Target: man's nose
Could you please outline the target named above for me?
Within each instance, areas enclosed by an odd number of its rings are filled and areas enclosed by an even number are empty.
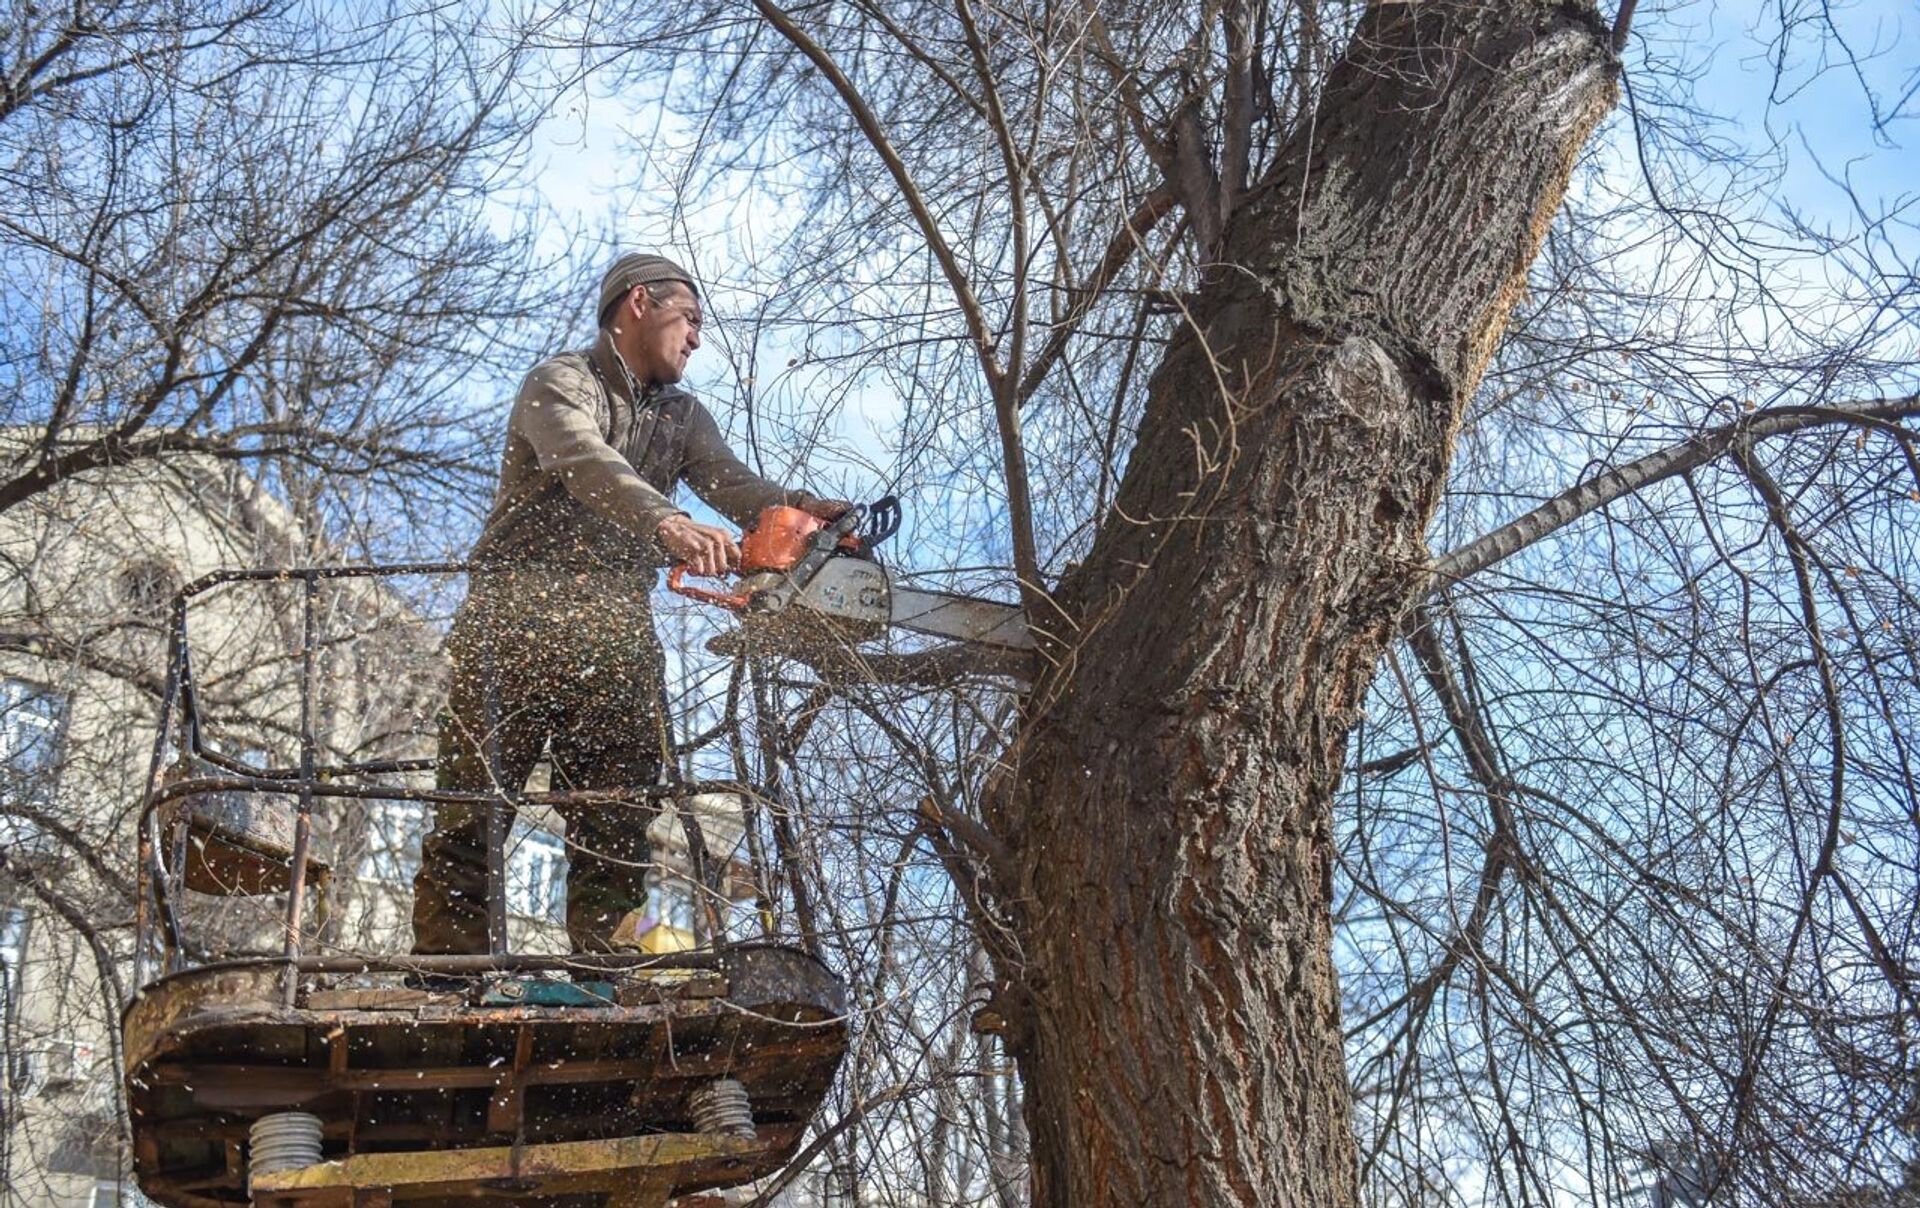
[[[698,328],[689,326],[687,333],[686,344],[689,351],[696,350],[701,346],[702,340],[701,334]]]

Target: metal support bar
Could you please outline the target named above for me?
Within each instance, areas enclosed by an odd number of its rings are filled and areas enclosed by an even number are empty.
[[[136,894],[134,987],[145,984],[151,910],[159,903],[161,869],[151,804],[155,799],[167,761],[168,736],[172,721],[186,639],[185,626],[186,597],[177,596],[170,606],[167,662],[145,795],[150,807],[142,813],[137,829],[139,848],[136,873]],[[169,944],[178,946],[178,933],[170,916],[165,933]]]
[[[297,811],[291,844],[279,961],[286,966],[285,995],[290,1006],[300,990],[296,973],[310,971],[311,959],[304,956],[306,931],[324,924],[325,900],[310,908],[305,897],[318,888],[312,863],[316,812],[327,799],[407,801],[466,805],[488,811],[490,860],[487,910],[491,956],[479,958],[486,967],[508,968],[505,847],[514,811],[520,804],[616,809],[638,803],[652,811],[665,801],[705,792],[733,792],[746,800],[750,819],[774,799],[748,780],[685,780],[668,746],[664,753],[668,783],[590,790],[472,792],[407,785],[401,778],[433,769],[435,759],[322,760],[326,703],[314,681],[329,640],[318,615],[320,582],[397,575],[449,575],[476,569],[468,564],[439,562],[223,571],[200,577],[177,593],[170,608],[167,658],[147,783],[137,827],[135,985],[144,986],[158,973],[172,972],[211,954],[190,951],[180,915],[186,865],[160,834],[166,807],[199,794],[239,793],[293,796]],[[190,608],[200,595],[232,584],[288,584],[297,578],[302,595],[299,656],[299,756],[296,766],[265,767],[206,746],[189,639]],[[723,941],[723,925],[714,906],[723,892],[724,868],[709,849],[699,820],[689,804],[680,809],[694,879],[705,891],[701,913],[709,939]],[[777,870],[780,862],[762,848],[757,828],[751,838],[756,874]],[[768,732],[763,697],[762,728],[770,768],[777,779],[781,735]],[[491,760],[500,775],[498,702],[489,721]],[[804,881],[795,881],[798,914],[810,921],[813,907]],[[734,694],[747,678],[745,661],[735,669]],[[399,969],[432,967],[415,958],[391,965]],[[574,968],[580,963],[569,958],[545,967]],[[756,689],[771,696],[767,681],[756,677]],[[729,724],[736,740],[742,736],[737,718]],[[761,905],[772,905],[768,890],[761,886]]]
[[[783,756],[782,723],[777,691],[759,658],[750,659],[756,711],[756,729],[760,740],[762,765],[760,773],[765,786],[777,854],[787,878],[803,948],[818,959],[821,951],[817,922],[790,811],[782,800],[781,765]]]
[[[626,971],[657,969],[724,969],[723,954],[711,952],[680,952],[659,954],[620,952],[616,953],[544,954],[479,954],[367,956],[305,956],[292,963],[303,974],[361,974],[379,972],[421,972],[465,974],[500,972],[552,972],[569,970]],[[195,974],[227,970],[247,970],[284,964],[279,958],[220,961],[197,967]],[[736,945],[728,955],[762,948],[777,949],[777,944]]]
[[[508,916],[506,894],[506,844],[509,834],[506,811],[524,785],[505,784],[500,747],[501,714],[496,675],[489,675],[484,711],[486,731],[483,746],[483,757],[490,782],[496,790],[485,802],[484,828],[486,839],[486,908],[488,952],[497,955],[507,952]]]
[[[561,807],[615,805],[662,800],[683,792],[728,792],[769,800],[758,786],[735,780],[686,781],[682,786],[637,786],[630,788],[600,790],[591,789],[525,793],[514,796],[511,803]],[[494,795],[475,791],[407,788],[403,786],[340,784],[321,779],[311,786],[312,797],[483,805]],[[149,806],[192,794],[226,792],[251,792],[297,796],[304,790],[293,778],[241,776],[206,776],[172,782],[159,789]]]
[[[683,795],[672,798],[674,810],[680,822],[687,845],[689,870],[695,888],[693,925],[696,944],[719,946],[724,944],[724,932],[714,900],[722,895],[713,875],[703,830],[693,809],[690,796]]]
[[[686,841],[689,867],[694,889],[693,931],[696,945],[723,947],[726,940],[722,911],[717,904],[725,896],[716,876],[705,840],[704,830],[692,805],[692,792],[687,788],[678,763],[670,729],[671,704],[663,685],[657,699],[654,722],[660,762],[660,776],[674,792],[669,799]]]
[[[287,780],[241,776],[195,777],[163,784],[148,795],[137,823],[142,840],[143,874],[171,951],[185,947],[174,905],[177,895],[168,892],[168,876],[154,832],[159,811],[173,801],[203,793],[250,792],[302,796],[311,799],[395,800],[459,804],[482,808],[499,799],[493,795],[477,792],[347,784],[319,780],[303,785]],[[639,800],[658,801],[677,793],[732,792],[757,803],[766,799],[759,788],[739,780],[685,781],[682,786],[647,786],[624,790],[577,790],[525,794],[516,800],[531,804],[565,806],[620,806]]]
[[[311,574],[302,576],[303,592],[301,665],[300,738],[301,779],[289,882],[284,955],[288,965],[284,975],[283,1004],[291,1009],[295,1004],[300,982],[296,963],[300,956],[307,866],[311,840],[314,772],[317,746],[314,733],[312,677],[314,670],[314,607],[318,580]]]

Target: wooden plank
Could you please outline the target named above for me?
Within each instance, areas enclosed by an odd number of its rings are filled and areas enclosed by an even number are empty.
[[[606,1140],[405,1153],[360,1154],[256,1178],[252,1187],[256,1204],[308,1208],[339,1203],[339,1192],[374,1187],[391,1189],[394,1200],[484,1192],[489,1185],[512,1184],[518,1192],[537,1194],[544,1190],[624,1190],[636,1181],[636,1172],[644,1172],[648,1186],[700,1177],[737,1167],[742,1173],[765,1148],[763,1141],[699,1134],[659,1134]]]
[[[432,1003],[439,1002],[456,1006],[463,1000],[459,994],[452,992],[434,992],[400,987],[315,990],[308,993],[303,1004],[305,1009],[315,1011],[410,1010]]]
[[[773,1170],[799,1143],[804,1126],[796,1123],[762,1126],[757,1140],[761,1150],[747,1158],[729,1158],[740,1167],[667,1168],[656,1173],[669,1192],[675,1187],[711,1181],[738,1182],[742,1176],[761,1177]],[[218,1208],[232,1208],[234,1198],[246,1188],[245,1173],[181,1170],[143,1180],[145,1188],[158,1202]],[[380,1184],[354,1187],[344,1185],[279,1192],[254,1200],[255,1204],[277,1208],[362,1208],[357,1196],[385,1194],[403,1203],[442,1195],[430,1186],[393,1189]],[[542,1176],[542,1191],[555,1195],[577,1190],[600,1194],[650,1177],[641,1171],[630,1171],[610,1175],[606,1172]],[[718,1208],[726,1202],[719,1197],[691,1200],[683,1196],[675,1204],[710,1203]],[[437,1134],[423,1134],[415,1139],[425,1142],[447,1139]]]
[[[530,1057],[532,1052],[534,1033],[531,1026],[523,1024],[517,1031],[514,1057],[507,1077],[499,1085],[489,1103],[487,1128],[490,1132],[518,1134],[521,1126]]]

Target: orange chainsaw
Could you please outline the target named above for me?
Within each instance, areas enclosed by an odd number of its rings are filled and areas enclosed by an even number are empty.
[[[819,620],[842,639],[855,644],[878,636],[890,626],[971,645],[1018,651],[1034,649],[1019,605],[895,585],[874,550],[899,529],[899,502],[890,495],[869,506],[856,505],[831,523],[795,507],[775,506],[762,510],[754,527],[740,538],[740,581],[732,592],[711,591],[685,582],[692,569],[683,562],[671,568],[667,584],[673,592],[741,614],[748,619],[780,617]]]

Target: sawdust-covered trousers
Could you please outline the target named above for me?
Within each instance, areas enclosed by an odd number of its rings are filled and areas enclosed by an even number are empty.
[[[580,572],[537,566],[476,573],[448,637],[452,671],[448,703],[440,718],[437,782],[442,789],[517,794],[542,756],[550,760],[552,788],[604,790],[654,785],[660,767],[663,658],[648,604],[651,570]],[[567,847],[566,926],[574,951],[603,951],[622,917],[645,903],[649,826],[659,808],[637,793],[631,802],[563,807]],[[420,954],[486,953],[486,809],[466,804],[438,804],[415,882],[413,951]]]

